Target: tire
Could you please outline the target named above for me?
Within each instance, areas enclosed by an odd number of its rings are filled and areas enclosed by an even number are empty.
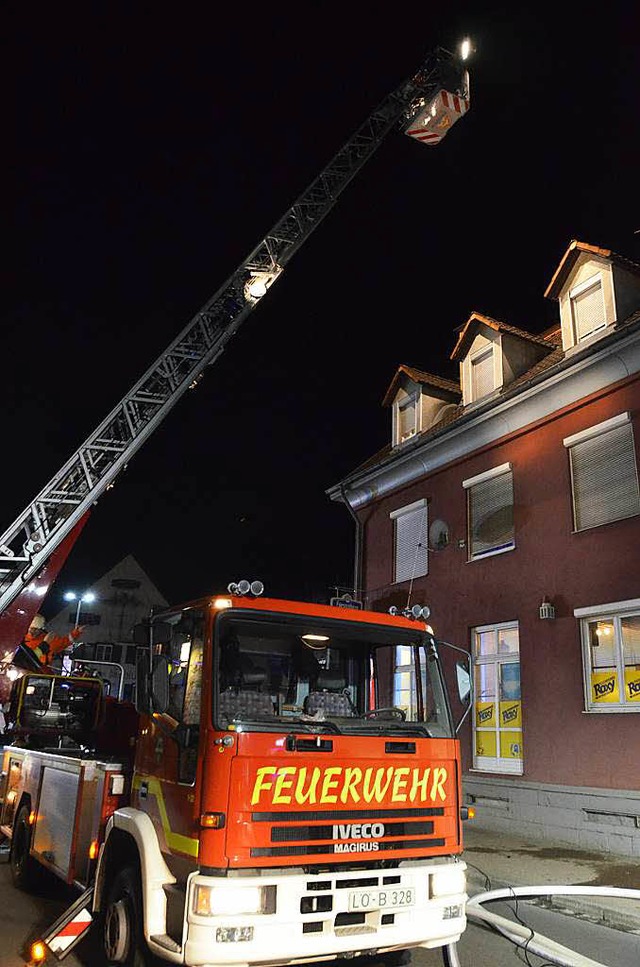
[[[30,850],[32,835],[32,827],[29,822],[30,806],[24,803],[20,808],[13,825],[10,853],[10,865],[13,882],[15,887],[26,892],[34,891],[39,884],[41,867],[30,854]]]
[[[103,955],[105,965],[125,965],[125,967],[149,967],[152,961],[144,939],[140,876],[138,868],[134,865],[121,869],[113,878],[107,892],[107,898],[101,918]]]

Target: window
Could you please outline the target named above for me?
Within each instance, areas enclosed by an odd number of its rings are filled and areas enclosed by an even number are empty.
[[[111,644],[97,644],[95,647],[95,660],[108,662],[112,660],[112,653],[113,649]]]
[[[79,625],[93,626],[101,624],[101,614],[84,611],[80,611],[78,615],[75,610],[70,612],[68,618],[69,624],[76,625],[76,617]]]
[[[563,442],[569,453],[575,530],[579,531],[640,514],[640,495],[635,455],[633,431],[629,413],[623,413],[609,420],[567,438]]]
[[[393,706],[403,709],[410,721],[430,721],[434,718],[437,704],[437,697],[428,673],[426,652],[422,648],[418,651],[410,646],[396,646],[393,687]],[[419,682],[416,675],[416,662],[420,669]],[[422,709],[417,708],[421,703]]]
[[[426,575],[428,571],[427,540],[427,526],[428,514],[427,501],[423,499],[405,507],[392,512],[390,516],[394,523],[394,582],[398,583]]]
[[[585,339],[606,325],[606,319],[601,277],[596,276],[575,287],[569,294],[575,342],[577,343]]]
[[[590,608],[576,609],[573,614],[580,619],[585,685],[585,708],[591,712],[640,712],[640,599]]]
[[[522,709],[520,686],[519,631],[517,622],[476,627],[472,633],[472,648],[474,664],[474,738],[473,761],[475,769],[486,771],[521,774],[523,770]]]
[[[179,734],[178,747],[178,782],[190,784],[195,781],[199,735],[204,635],[204,614],[198,609],[186,609],[171,616],[166,622],[172,627],[170,641],[163,649],[171,664],[169,683],[169,695],[168,716],[175,724],[175,736]]]
[[[397,404],[397,438],[398,442],[402,442],[414,436],[418,429],[417,421],[418,407],[417,395],[413,395],[406,398]]]
[[[493,349],[492,347],[471,359],[471,377],[472,399],[474,401],[478,400],[490,394],[495,388],[493,357]]]
[[[133,590],[140,588],[142,582],[136,579],[124,578],[114,578],[111,582],[111,586],[118,589]]]
[[[468,543],[469,560],[509,550],[515,547],[513,507],[513,476],[510,462],[463,481],[463,486],[467,491]]]

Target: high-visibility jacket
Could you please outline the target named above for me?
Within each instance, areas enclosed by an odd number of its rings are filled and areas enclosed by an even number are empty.
[[[55,655],[64,650],[78,638],[81,633],[81,628],[75,627],[68,635],[64,636],[55,635],[52,633],[40,633],[34,634],[30,631],[27,631],[23,643],[27,648],[31,650],[41,664],[47,665]]]

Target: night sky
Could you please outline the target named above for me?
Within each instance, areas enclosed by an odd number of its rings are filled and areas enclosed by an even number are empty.
[[[194,392],[182,400],[101,500],[43,610],[55,614],[65,588],[84,588],[131,552],[172,603],[221,590],[234,578],[261,578],[270,595],[323,600],[352,581],[354,527],[347,510],[331,502],[324,492],[390,440],[390,414],[380,403],[399,363],[457,378],[449,358],[457,329],[474,309],[537,333],[556,321],[556,306],[542,295],[572,237],[637,259],[640,246],[637,177],[640,148],[638,16],[632,3],[607,3],[597,18],[576,6],[571,25],[544,6],[394,3],[239,5],[120,3],[13,4],[3,4],[4,225],[2,358],[2,532],[281,216],[370,113],[438,45],[451,48],[467,33],[477,48],[470,64],[472,107],[438,148],[423,147],[398,133],[389,136]]]

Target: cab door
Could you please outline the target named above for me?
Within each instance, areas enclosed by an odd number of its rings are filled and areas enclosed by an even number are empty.
[[[169,703],[165,713],[154,713],[149,717],[145,735],[138,748],[133,786],[135,805],[149,815],[154,822],[167,866],[181,879],[186,870],[194,866],[198,856],[199,828],[199,794],[198,785],[202,673],[205,623],[203,609],[187,608],[162,619],[167,639],[153,646],[156,653],[164,655],[169,663]]]

